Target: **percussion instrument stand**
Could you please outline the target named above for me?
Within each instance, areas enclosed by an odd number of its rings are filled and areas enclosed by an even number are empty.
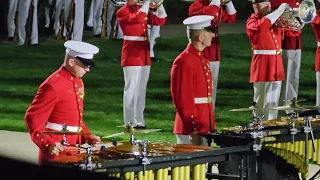
[[[64,133],[63,136],[61,143],[63,146],[68,146],[71,144],[69,143],[68,143],[66,139],[66,135]]]
[[[97,167],[97,165],[93,163],[92,162],[92,149],[89,145],[89,147],[85,148],[86,149],[87,157],[87,162],[85,163],[80,164],[79,166],[82,170],[86,170],[91,171],[96,169]]]
[[[61,143],[63,146],[67,146],[71,144],[67,142],[66,138],[66,134],[63,134],[63,137]],[[67,129],[67,125],[65,124],[63,124],[62,127],[62,131],[69,131]]]
[[[252,113],[253,119],[252,117],[253,121],[253,124],[257,124],[258,126],[258,130],[259,130],[263,129],[262,120],[263,122],[264,115],[261,117],[257,117],[256,112],[256,110],[253,110]]]
[[[251,132],[250,134],[252,138],[253,140],[254,138],[253,145],[253,151],[257,151],[256,152],[261,150],[262,148],[262,144],[264,137],[268,136],[267,135],[266,132],[262,131],[253,131],[255,132]]]
[[[304,119],[304,133],[306,134],[305,145],[305,161],[306,165],[309,164],[308,153],[309,151],[308,150],[309,134],[310,132],[313,148],[314,154],[316,150],[315,149],[314,139],[312,126],[311,125],[312,116],[305,116]]]
[[[290,133],[292,136],[292,144],[294,144],[295,139],[295,135],[299,132],[297,128],[295,127],[295,123],[299,116],[297,112],[294,112],[290,114],[289,119],[291,120]]]
[[[141,149],[142,159],[141,159],[143,167],[143,175],[145,175],[146,168],[146,164],[147,165],[151,164],[151,161],[148,159],[147,154],[147,148],[149,141],[147,140],[138,140],[133,136],[135,135],[131,134],[130,143],[133,145],[137,145],[137,144],[139,145]]]

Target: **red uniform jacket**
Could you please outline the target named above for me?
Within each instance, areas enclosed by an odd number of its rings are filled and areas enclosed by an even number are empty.
[[[289,50],[296,50],[301,49],[302,45],[301,39],[301,35],[302,31],[301,30],[297,31],[284,30],[283,32],[282,49]],[[293,8],[295,8],[299,7],[300,3],[296,0],[273,0],[271,1],[272,9],[277,9],[281,4],[282,3],[288,3],[289,6]]]
[[[75,78],[63,67],[61,68],[48,77],[40,86],[31,104],[27,110],[25,116],[25,121],[33,142],[39,147],[39,163],[44,163],[53,158],[56,155],[51,155],[48,151],[48,147],[55,142],[62,142],[62,135],[40,134],[43,131],[54,131],[56,130],[47,129],[46,126],[47,122],[59,124],[65,124],[68,126],[78,126],[86,133],[90,133],[83,121],[83,109],[84,87],[81,79]],[[67,142],[74,144],[81,144],[85,143],[86,137],[75,135],[66,135]],[[64,155],[62,151],[61,155]]]
[[[202,53],[189,44],[185,50],[177,57],[173,63],[171,71],[171,83],[170,87],[171,93],[176,110],[176,114],[173,134],[179,134],[188,135],[192,132],[197,131],[202,134],[210,132],[214,132],[215,126],[215,117],[213,112],[212,103],[205,102],[207,103],[196,103],[195,98],[209,97],[210,101],[212,91],[212,77],[210,69],[209,61],[204,57]]]
[[[121,66],[142,66],[151,65],[150,52],[150,47],[148,39],[147,24],[156,25],[160,26],[164,25],[166,21],[166,17],[160,18],[153,14],[149,12],[148,15],[143,12],[138,12],[141,7],[140,5],[129,6],[131,5],[126,4],[117,11],[117,18],[120,26],[123,32],[123,37],[124,35],[122,50],[121,62]],[[125,36],[131,36],[144,38],[144,41],[129,40],[125,40]]]
[[[231,15],[227,14],[226,10],[217,6],[213,5],[208,5],[208,0],[195,0],[195,2],[190,5],[189,8],[189,16],[202,15],[209,15],[214,16],[214,18],[211,22],[212,27],[214,27],[216,31],[215,35],[212,39],[211,46],[205,48],[203,52],[204,56],[205,57],[211,61],[220,61],[220,49],[218,33],[219,28],[219,24],[227,22],[228,23],[232,23],[236,21],[236,13]]]
[[[316,38],[317,44],[316,54],[315,61],[315,71],[320,71],[320,10],[317,10],[317,14],[315,18],[314,19],[311,24]]]
[[[250,83],[255,82],[280,81],[285,79],[284,74],[284,69],[281,54],[281,38],[282,28],[276,28],[272,27],[270,20],[255,13],[253,13],[248,19],[246,25],[246,32],[252,45],[253,55],[251,63],[250,72]],[[273,50],[278,53],[271,55],[269,54],[262,54],[254,53],[256,51],[263,51],[266,50]]]

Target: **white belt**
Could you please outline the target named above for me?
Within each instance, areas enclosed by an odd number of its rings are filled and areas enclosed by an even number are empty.
[[[146,41],[147,39],[147,37],[139,36],[124,36],[123,38],[124,40],[135,41]]]
[[[195,104],[200,104],[211,103],[212,101],[212,97],[208,96],[210,97],[195,98],[194,99]]]
[[[266,55],[272,55],[281,54],[281,50],[253,50],[253,54]]]
[[[54,123],[47,122],[46,127],[46,128],[54,130],[61,131],[63,130],[63,125]],[[67,126],[67,130],[73,132],[78,132],[79,128],[78,126]]]
[[[317,46],[319,47],[320,46],[320,42],[317,42]]]

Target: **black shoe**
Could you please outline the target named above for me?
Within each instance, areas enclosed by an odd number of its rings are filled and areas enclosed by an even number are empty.
[[[8,41],[11,42],[15,41],[14,40],[14,37],[8,37]]]
[[[137,129],[146,129],[146,126],[142,126],[138,125],[133,128]]]
[[[93,30],[93,27],[88,26],[87,25],[85,29],[88,30]]]
[[[98,35],[94,35],[94,37],[99,38],[101,37],[101,34],[96,34]]]
[[[160,60],[155,58],[156,57],[151,57],[151,61],[154,62],[158,62]]]

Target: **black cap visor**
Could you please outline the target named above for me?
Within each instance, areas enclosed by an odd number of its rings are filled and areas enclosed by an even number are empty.
[[[217,31],[211,26],[206,26],[208,27],[203,27],[202,29],[209,32],[215,33]]]
[[[93,63],[93,59],[88,59],[77,56],[76,57],[81,63],[89,68],[91,68],[95,67],[95,64]]]

